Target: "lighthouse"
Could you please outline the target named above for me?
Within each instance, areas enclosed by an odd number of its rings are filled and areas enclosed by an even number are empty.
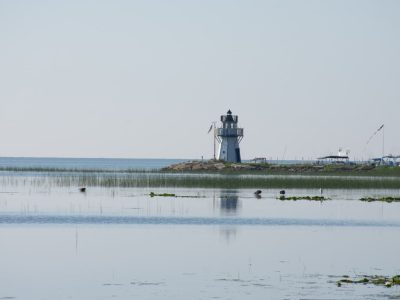
[[[232,115],[232,111],[228,110],[227,114],[221,116],[222,127],[217,128],[216,137],[219,143],[218,160],[224,160],[222,161],[241,163],[241,158],[239,145],[243,137],[243,128],[238,128],[238,115]]]

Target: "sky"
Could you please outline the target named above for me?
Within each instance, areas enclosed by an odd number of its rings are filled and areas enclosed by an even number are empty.
[[[124,0],[15,1],[0,0],[0,156],[57,157],[184,158],[211,158],[213,153],[213,136],[207,133],[210,124],[231,109],[239,118],[239,126],[244,128],[244,137],[241,143],[242,158],[267,157],[282,159],[313,159],[321,155],[336,154],[339,148],[349,149],[351,158],[364,159],[381,155],[383,143],[383,130],[366,144],[371,135],[384,123],[385,153],[400,154],[399,126],[400,120],[400,1],[378,0],[293,1],[213,0],[190,1]]]

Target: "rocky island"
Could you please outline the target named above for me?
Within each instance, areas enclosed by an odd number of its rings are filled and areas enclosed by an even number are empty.
[[[341,173],[349,175],[377,175],[381,176],[388,175],[393,176],[400,175],[400,167],[393,167],[377,166],[370,164],[314,164],[310,163],[304,164],[281,164],[259,163],[232,163],[215,160],[206,160],[202,161],[189,161],[171,165],[162,169],[165,172],[190,172],[235,173],[249,173],[272,174],[296,174],[300,175],[305,174],[341,174]]]

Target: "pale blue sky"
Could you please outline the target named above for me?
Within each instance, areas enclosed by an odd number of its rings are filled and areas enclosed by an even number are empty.
[[[241,145],[243,158],[262,156],[282,158],[286,148],[285,158],[310,158],[336,152],[339,147],[351,150],[351,156],[367,158],[381,154],[381,137],[377,136],[364,151],[366,140],[384,122],[387,153],[400,154],[399,126],[400,102],[400,1],[195,1],[3,1],[0,5],[0,125],[1,140],[0,156],[123,157],[154,157],[187,158],[212,157],[212,137],[206,134],[210,124],[229,109],[239,116],[240,125],[245,128],[245,136]]]

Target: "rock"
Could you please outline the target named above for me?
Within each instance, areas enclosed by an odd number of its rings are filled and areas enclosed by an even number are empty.
[[[225,167],[226,166],[222,163],[217,163],[213,165],[215,166],[214,167],[218,170],[223,170]]]
[[[200,170],[207,169],[202,165],[204,164],[199,163],[201,164],[194,164],[191,169],[194,170]]]
[[[389,281],[386,281],[385,284],[386,287],[392,287],[393,283]]]

